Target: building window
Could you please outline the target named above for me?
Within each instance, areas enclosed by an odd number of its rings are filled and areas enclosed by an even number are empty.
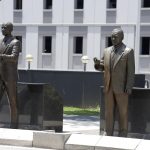
[[[82,54],[83,50],[83,37],[74,37],[74,53],[77,54]]]
[[[52,0],[44,0],[44,9],[52,9]]]
[[[150,7],[150,0],[143,0],[142,2],[142,6],[145,7]]]
[[[117,0],[107,0],[107,8],[116,8]]]
[[[84,5],[84,0],[75,0],[75,9],[83,9]]]
[[[141,37],[141,55],[149,55],[150,53],[150,37]]]
[[[20,41],[21,47],[20,54],[22,51],[22,36],[15,36],[16,39]]]
[[[112,46],[112,44],[111,37],[106,37],[106,47],[108,47]]]
[[[14,9],[20,10],[21,8],[22,10],[22,0],[14,0]]]
[[[52,36],[47,36],[43,37],[43,53],[51,53],[52,51]]]

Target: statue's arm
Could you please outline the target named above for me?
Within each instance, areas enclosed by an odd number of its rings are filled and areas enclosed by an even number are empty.
[[[19,53],[21,49],[21,46],[20,41],[16,40],[12,45],[14,46],[12,46],[12,50],[11,54],[1,54],[1,56],[0,56],[3,61],[6,62],[17,62],[18,60]]]
[[[131,50],[128,54],[127,67],[127,79],[125,92],[129,94],[131,94],[133,85],[134,85],[134,81],[135,71],[135,64],[134,55],[134,51],[132,48]]]

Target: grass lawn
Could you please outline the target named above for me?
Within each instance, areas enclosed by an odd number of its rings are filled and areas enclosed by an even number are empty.
[[[91,116],[89,115],[94,116],[99,116],[100,110],[100,108],[99,107],[93,108],[92,107],[88,108],[83,108],[73,107],[69,107],[65,106],[64,109],[64,114],[71,115],[87,115]]]

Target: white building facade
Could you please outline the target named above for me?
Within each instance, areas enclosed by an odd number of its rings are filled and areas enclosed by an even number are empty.
[[[12,22],[14,25],[14,35],[22,41],[22,51],[20,54],[18,68],[27,68],[26,55],[30,53],[33,57],[33,61],[31,64],[31,69],[37,69],[68,70],[83,70],[83,65],[81,61],[81,57],[86,54],[89,58],[89,61],[87,65],[87,71],[94,71],[93,62],[93,57],[102,58],[104,48],[111,45],[110,40],[111,31],[117,27],[121,27],[123,30],[125,35],[124,42],[127,46],[133,48],[135,52],[136,73],[150,73],[150,0],[0,0],[0,27],[3,22]]]

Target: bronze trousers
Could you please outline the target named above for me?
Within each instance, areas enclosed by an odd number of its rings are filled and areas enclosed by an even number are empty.
[[[128,94],[124,93],[118,94],[113,92],[113,91],[112,87],[110,87],[108,92],[105,93],[105,120],[106,128],[106,132],[108,136],[113,136],[114,127],[115,117],[115,112],[117,107],[117,111],[119,118],[119,122],[118,120],[119,126],[119,135],[117,135],[121,137],[125,137],[127,136],[128,128]]]
[[[10,108],[11,121],[10,128],[18,128],[18,110],[17,95],[17,83],[14,81],[7,81],[9,82],[1,80],[0,81],[0,102],[2,99],[2,95],[3,97],[4,92],[6,92]]]

